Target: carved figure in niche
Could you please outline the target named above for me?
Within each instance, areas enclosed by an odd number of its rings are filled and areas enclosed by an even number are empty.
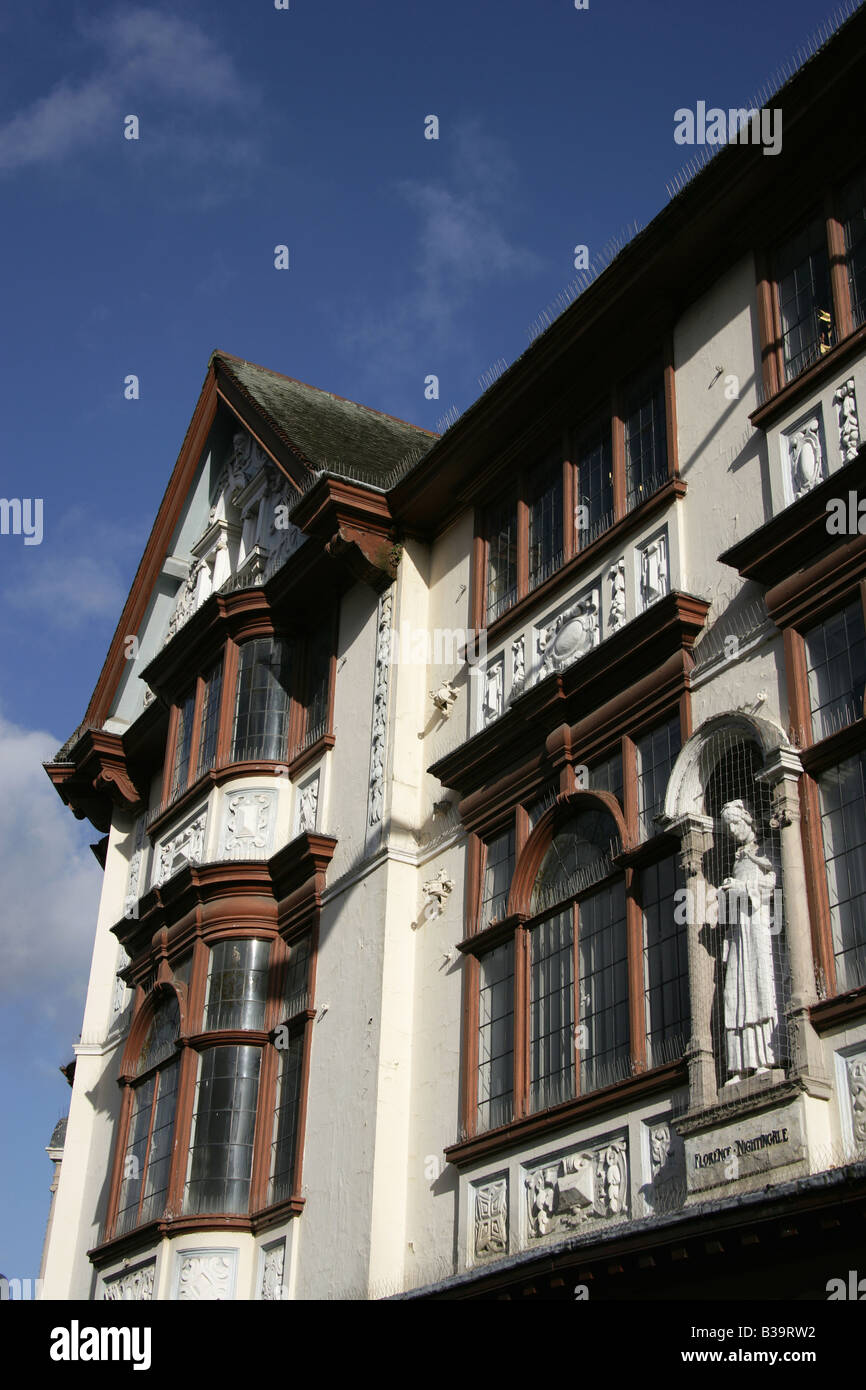
[[[610,568],[608,574],[611,590],[610,627],[611,631],[617,630],[624,624],[626,615],[625,568],[621,559]]]
[[[776,880],[771,860],[760,853],[752,813],[741,799],[727,802],[721,809],[721,825],[738,844],[732,873],[719,887],[719,921],[728,925],[723,951],[724,975],[724,1020],[729,1081],[740,1081],[742,1074],[764,1074],[777,1063],[778,1008],[772,947],[774,932],[771,907]]]

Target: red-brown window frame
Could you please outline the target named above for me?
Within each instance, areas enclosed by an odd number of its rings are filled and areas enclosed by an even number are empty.
[[[579,447],[590,431],[608,419],[610,428],[613,511],[611,527],[627,516],[626,499],[625,413],[630,383],[656,370],[663,389],[668,480],[679,478],[673,337],[667,334],[658,358],[645,358],[642,366],[614,385],[607,402],[599,402],[566,427],[543,436],[532,448],[531,461],[518,469],[517,482],[504,489],[491,489],[476,507],[473,549],[471,610],[473,627],[478,631],[487,628],[487,596],[489,543],[488,530],[490,512],[504,500],[515,499],[517,559],[517,582],[514,603],[496,617],[496,623],[542,585],[529,586],[529,510],[533,493],[533,479],[551,463],[552,456],[559,452],[563,472],[562,487],[563,509],[562,563],[553,575],[559,575],[565,566],[602,541],[610,529],[581,548],[575,516]],[[643,503],[631,510],[637,516]]]
[[[480,1135],[494,1137],[516,1122],[537,1116],[543,1122],[548,1113],[554,1123],[558,1112],[597,1098],[597,1089],[581,1096],[578,1082],[575,1098],[545,1112],[529,1111],[529,931],[550,912],[529,916],[512,914],[513,902],[508,902],[509,915],[487,927],[479,921],[486,868],[487,842],[515,826],[515,867],[512,884],[526,872],[522,857],[531,833],[528,808],[543,790],[540,786],[532,796],[526,796],[483,835],[470,834],[467,852],[467,934],[461,946],[466,961],[461,1084],[460,1093],[461,1135],[466,1141]],[[603,762],[619,751],[622,759],[623,789],[620,813],[624,828],[622,861],[608,877],[593,886],[591,892],[622,874],[625,894],[628,967],[629,1048],[634,1074],[646,1073],[646,1032],[644,970],[643,909],[639,891],[640,871],[672,856],[676,849],[665,835],[639,842],[638,789],[636,744],[641,736],[678,717],[682,746],[692,733],[690,703],[686,692],[666,710],[656,710],[603,748],[593,750],[592,764]],[[494,1129],[477,1130],[480,978],[480,962],[485,953],[511,940],[513,944],[514,994],[512,1120]],[[548,823],[532,863],[537,868],[554,835],[558,816],[548,810],[541,819]],[[578,929],[573,932],[575,1006],[579,994]],[[605,793],[586,791],[581,794],[610,810]],[[630,1078],[603,1089],[615,1093],[632,1085]],[[575,1037],[575,1077],[579,1078],[579,1056]],[[578,907],[576,898],[558,908]],[[574,778],[565,779],[574,787]]]
[[[135,1008],[119,1077],[123,1092],[115,1142],[103,1242],[131,1240],[150,1227],[204,1228],[215,1225],[246,1229],[271,1224],[301,1209],[302,1172],[313,1021],[318,938],[317,926],[302,925],[283,936],[268,924],[216,928],[195,940],[188,986],[170,983],[166,977],[150,994],[138,987]],[[192,1125],[200,1056],[211,1047],[224,1046],[259,1046],[262,1052],[255,1121],[249,1207],[246,1213],[215,1212],[183,1214],[183,1204],[192,1138]],[[137,1074],[137,1062],[159,994],[169,989],[178,999],[181,1021],[177,1044],[180,1060],[169,1178],[162,1216],[115,1237],[119,1200],[135,1090],[148,1073]],[[211,948],[222,940],[263,939],[271,943],[264,1025],[262,1030],[204,1030],[204,1008]],[[275,1044],[276,1033],[285,1025],[290,1037],[303,1033],[303,1043],[291,1196],[273,1204],[267,1202],[276,1104],[276,1088],[280,1051]],[[309,938],[307,1006],[290,1016],[283,1016],[284,993],[292,947]],[[175,967],[188,951],[186,943],[173,959]]]
[[[821,739],[813,739],[811,706],[809,697],[805,633],[841,611],[859,598],[866,628],[866,579],[855,577],[847,588],[837,591],[824,602],[782,628],[789,696],[790,729],[792,740],[800,749],[804,771],[799,780],[801,811],[801,837],[806,873],[807,895],[811,920],[813,958],[823,976],[828,998],[837,997],[837,979],[821,821],[818,779],[823,772],[866,748],[866,715]]]
[[[848,277],[843,225],[838,214],[843,188],[863,171],[856,165],[842,179],[836,179],[817,194],[807,215],[792,219],[781,236],[756,253],[758,322],[761,350],[762,382],[765,401],[800,379],[813,363],[807,363],[795,377],[786,380],[782,341],[782,328],[776,262],[779,247],[815,220],[823,221],[830,276],[830,289],[833,307],[835,342],[825,357],[837,349],[855,330]]]

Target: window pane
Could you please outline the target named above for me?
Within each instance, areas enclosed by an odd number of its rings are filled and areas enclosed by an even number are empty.
[[[137,1067],[138,1076],[173,1054],[175,1041],[178,1035],[180,1023],[179,1008],[176,995],[172,992],[161,996],[155,1010],[154,1015],[140,1052]]]
[[[861,604],[857,601],[805,634],[805,641],[813,739],[819,740],[861,717],[863,713],[864,684],[866,680],[866,639]]]
[[[293,943],[290,949],[290,955],[284,991],[284,1000],[283,1017],[290,1018],[309,1006],[308,982],[310,950],[310,941],[307,936]]]
[[[578,532],[578,548],[584,548],[613,524],[613,493],[611,429],[609,420],[604,420],[592,433],[584,437],[577,448],[576,504],[586,509],[583,513],[577,512]]]
[[[842,992],[866,984],[866,751],[823,773],[818,782],[832,934],[836,961],[837,991]]]
[[[189,1214],[209,1212],[244,1212],[248,1210],[261,1053],[258,1047],[213,1047],[202,1054],[197,1085],[193,1132],[184,1209]]]
[[[622,753],[618,751],[609,758],[591,765],[588,771],[588,789],[593,790],[600,790],[609,792],[622,802],[623,796]]]
[[[305,741],[309,743],[327,733],[331,653],[331,636],[329,631],[310,637],[309,659],[308,692],[306,718]]]
[[[195,696],[191,693],[180,707],[177,728],[174,763],[171,785],[171,796],[186,788],[188,778]]]
[[[530,933],[530,989],[529,1012],[530,1079],[530,1109],[534,1112],[573,1098],[575,1081],[574,1023],[573,932],[571,908],[532,929]]]
[[[481,909],[481,926],[486,926],[489,922],[505,916],[508,896],[514,869],[514,832],[513,827],[502,835],[490,841],[486,848],[486,861],[483,894]]]
[[[563,564],[563,464],[557,456],[548,462],[533,481],[529,505],[529,587],[533,588],[544,581]]]
[[[580,901],[578,909],[579,994],[580,998],[578,1043],[580,1064],[580,1093],[585,1094],[623,1079],[630,1075],[627,944],[624,885],[619,881]]]
[[[271,1168],[268,1202],[273,1203],[285,1200],[292,1195],[303,1051],[303,1033],[298,1033],[289,1040],[289,1045],[281,1054],[274,1119]]]
[[[218,942],[211,951],[204,1030],[231,1029],[262,1029],[264,1025],[265,1007],[267,999],[269,942],[253,939]]]
[[[608,812],[600,810],[578,812],[558,829],[541,865],[533,888],[532,911],[542,911],[583,891],[611,871],[613,855],[619,851],[620,845],[615,821]]]
[[[179,1059],[175,1059],[157,1074],[157,1095],[140,1218],[140,1224],[161,1217],[165,1207],[171,1158],[179,1069]]]
[[[668,467],[663,377],[645,379],[629,393],[624,425],[626,480],[626,509],[630,511],[652,495],[667,479]]]
[[[643,922],[644,973],[647,1065],[651,1067],[682,1057],[687,1042],[690,1023],[688,993],[688,970],[686,928],[675,921],[674,892],[682,885],[676,859],[669,858],[639,872],[639,888]]]
[[[506,1123],[512,1119],[513,1064],[513,942],[509,942],[483,956],[480,962],[478,1105],[478,1129],[484,1130]]]
[[[866,171],[861,171],[842,192],[840,214],[843,226],[854,327],[859,327],[866,319]]]
[[[210,672],[205,681],[201,719],[201,726],[197,773],[199,775],[213,767],[215,761],[220,707],[220,700],[222,684],[222,661]]]
[[[512,499],[489,510],[487,517],[486,533],[488,544],[487,592],[487,624],[491,623],[515,601],[517,594],[517,528],[516,505]]]
[[[120,1235],[134,1228],[138,1223],[138,1205],[145,1168],[147,1141],[156,1082],[154,1075],[135,1088],[123,1168],[123,1175],[119,1198],[115,1234]]]
[[[653,818],[662,811],[668,782],[675,759],[680,750],[680,724],[678,718],[674,718],[635,741],[638,779],[638,806],[640,835],[643,840],[657,833]]]
[[[782,330],[782,343],[786,378],[789,382],[831,347],[835,342],[825,226],[817,219],[783,246],[778,253],[776,273]]]
[[[285,756],[289,706],[289,666],[286,648],[281,642],[270,639],[257,639],[240,647],[236,705],[232,749],[232,761],[260,758],[277,760]]]

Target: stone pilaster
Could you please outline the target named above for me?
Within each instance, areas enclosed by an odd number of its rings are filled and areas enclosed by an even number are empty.
[[[702,815],[685,815],[669,822],[666,827],[680,838],[680,865],[687,894],[687,931],[691,1032],[686,1054],[689,1068],[689,1109],[696,1112],[717,1102],[717,1080],[711,1029],[715,965],[713,955],[707,944],[706,908],[712,897],[712,889],[708,890],[703,869],[703,857],[712,844],[713,818]]]
[[[778,827],[781,855],[783,901],[791,985],[791,994],[786,1008],[790,1040],[794,1053],[792,1060],[799,1075],[824,1080],[823,1056],[820,1041],[810,1021],[809,1010],[817,998],[800,824],[799,778],[803,771],[799,756],[794,749],[779,748],[767,757],[765,766],[755,779],[771,788],[774,809],[773,822]]]

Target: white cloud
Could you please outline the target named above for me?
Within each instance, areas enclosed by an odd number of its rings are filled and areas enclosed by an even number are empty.
[[[93,144],[128,113],[140,114],[134,104],[139,98],[180,103],[209,104],[221,110],[246,106],[253,97],[243,84],[230,55],[223,53],[212,36],[191,22],[153,9],[123,9],[89,22],[84,33],[95,48],[101,49],[94,73],[77,83],[65,80],[0,126],[0,171],[7,172],[60,159]]]
[[[407,290],[393,294],[393,306],[383,310],[358,298],[346,315],[346,305],[341,306],[341,336],[346,346],[363,359],[363,366],[370,376],[398,378],[413,369],[419,346],[433,351],[442,348],[463,357],[467,366],[474,357],[466,326],[466,301],[501,279],[534,276],[543,265],[536,253],[513,240],[508,227],[519,199],[516,171],[505,144],[483,132],[478,120],[465,122],[440,138],[450,144],[450,165],[446,180],[402,180],[395,191],[417,216],[417,243],[404,259],[409,281]]]
[[[3,594],[5,610],[37,616],[42,624],[54,629],[73,628],[94,620],[109,620],[111,630],[121,614],[133,574],[143,548],[146,531],[140,524],[130,527],[98,521],[77,506],[55,520],[46,504],[42,545],[28,549],[26,568],[23,564],[5,584]]]
[[[47,732],[21,728],[0,715],[0,882],[2,886],[2,911],[0,915],[0,998],[30,1005],[35,1015],[65,1023],[77,1035],[82,1014],[101,883],[101,873],[89,848],[87,830],[79,826],[48,780],[41,763],[54,755],[61,740]],[[98,834],[88,827],[90,840]]]

